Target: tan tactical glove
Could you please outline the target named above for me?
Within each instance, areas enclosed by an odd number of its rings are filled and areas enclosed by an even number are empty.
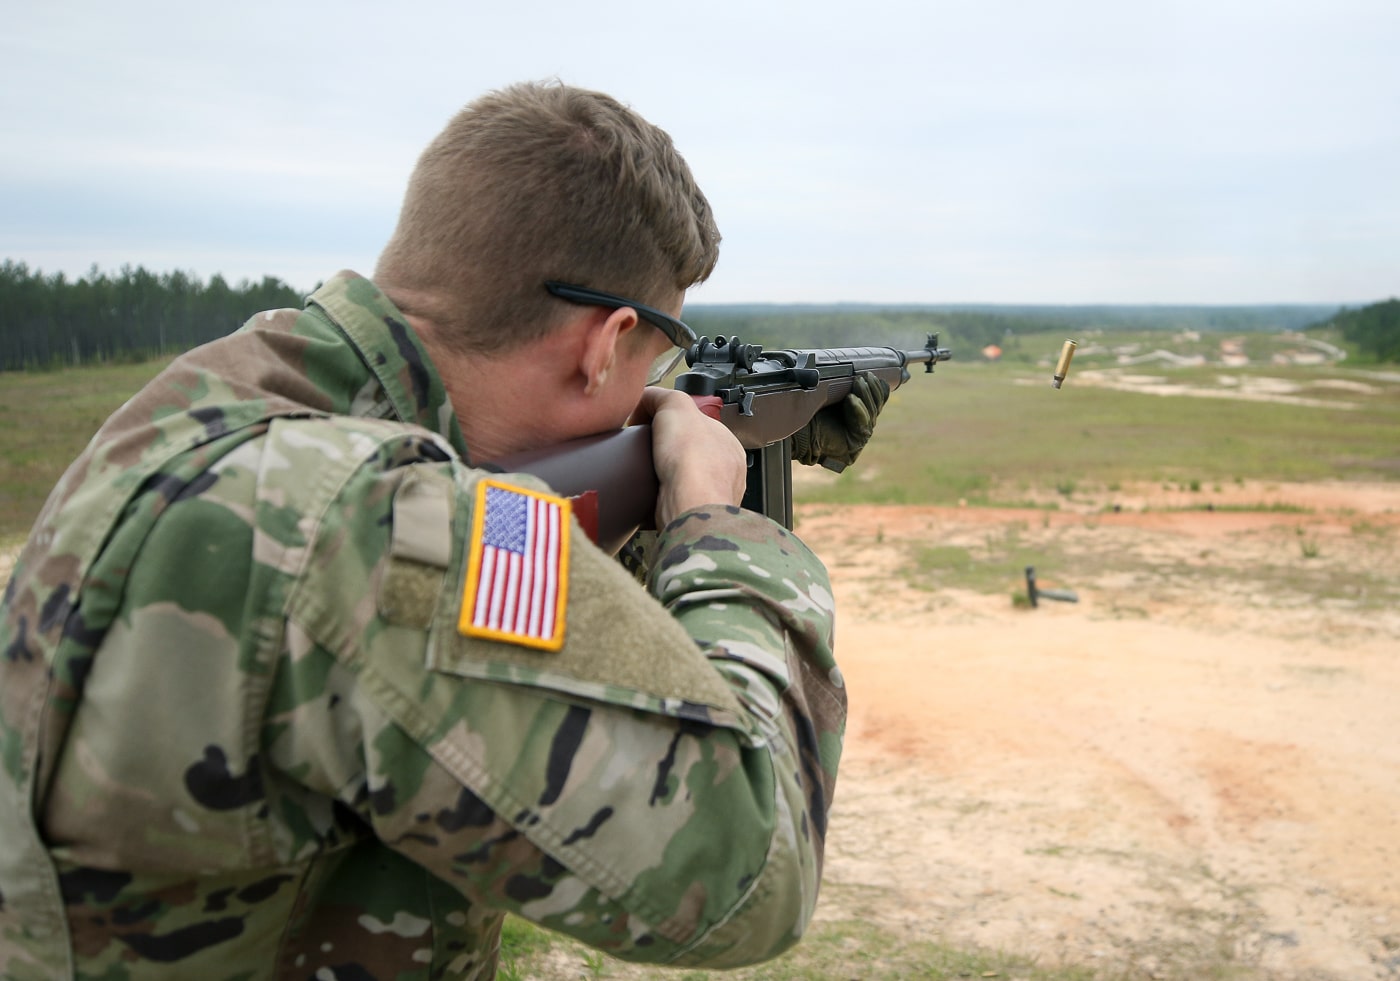
[[[876,419],[891,393],[889,385],[872,372],[866,371],[854,375],[852,390],[842,402],[828,406],[817,413],[807,426],[793,434],[793,460],[806,465],[819,463],[838,473],[854,462],[872,435]]]

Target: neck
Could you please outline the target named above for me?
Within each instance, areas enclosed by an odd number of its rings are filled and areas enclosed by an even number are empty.
[[[574,372],[563,370],[570,363],[549,339],[500,353],[462,352],[442,346],[430,325],[414,324],[441,375],[473,464],[495,461],[515,453],[552,444],[560,440],[551,434],[560,426],[547,405],[557,412],[576,388],[581,392],[584,380]]]

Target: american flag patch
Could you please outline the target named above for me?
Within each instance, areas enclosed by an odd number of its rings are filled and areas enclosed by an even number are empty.
[[[485,479],[478,486],[470,549],[470,560],[459,620],[459,633],[496,639],[547,650],[559,650],[564,638],[571,507],[569,500]]]

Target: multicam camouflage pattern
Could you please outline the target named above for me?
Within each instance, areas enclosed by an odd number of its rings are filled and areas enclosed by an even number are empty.
[[[306,310],[259,314],[238,333],[183,357],[112,417],[53,493],[5,591],[0,653],[0,975],[9,978],[491,978],[506,910],[631,961],[723,967],[769,958],[796,941],[812,914],[846,699],[831,653],[832,603],[823,568],[796,538],[762,517],[733,509],[688,512],[657,537],[648,591],[574,529],[565,647],[552,654],[457,633],[476,481],[439,377],[402,317],[367,280],[341,273],[310,299]]]

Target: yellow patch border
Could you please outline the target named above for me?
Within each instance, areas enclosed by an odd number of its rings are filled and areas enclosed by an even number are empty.
[[[546,651],[557,651],[562,648],[565,636],[569,562],[572,525],[572,502],[568,499],[497,480],[483,479],[477,485],[472,530],[468,544],[469,566],[460,606],[458,632],[463,635],[502,641]],[[479,585],[483,555],[481,548],[484,532],[487,492],[492,487],[527,496],[553,504],[560,509],[559,571],[553,636],[539,638],[515,632],[476,626],[471,623],[471,615]]]

